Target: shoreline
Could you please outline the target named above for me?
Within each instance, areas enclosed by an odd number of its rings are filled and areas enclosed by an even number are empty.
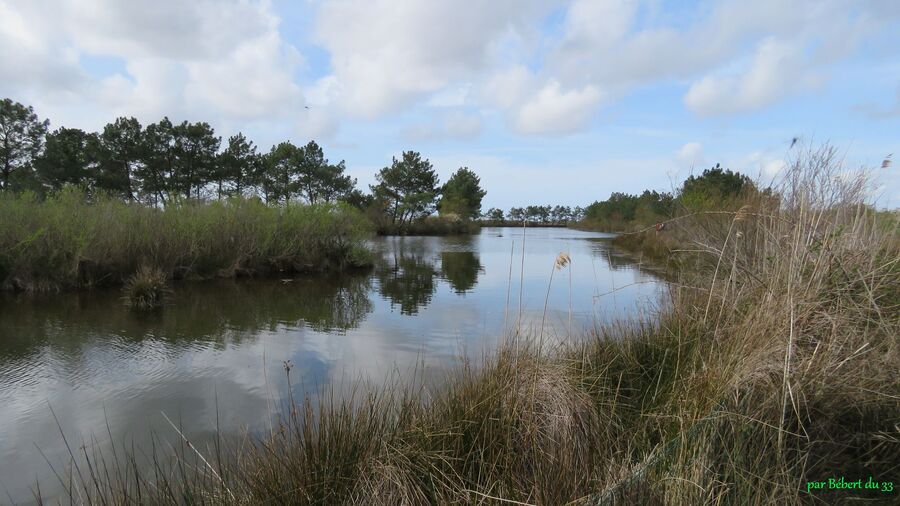
[[[827,174],[799,174],[808,181],[798,207],[777,206],[765,201],[746,202],[755,212],[720,213],[680,225],[678,236],[709,247],[686,254],[668,293],[672,303],[655,319],[615,323],[589,332],[584,341],[545,349],[542,335],[517,334],[515,347],[501,348],[477,370],[463,363],[436,388],[420,382],[360,385],[349,398],[328,397],[315,405],[300,397],[282,413],[277,431],[223,449],[205,465],[191,448],[175,452],[174,465],[194,469],[165,479],[128,471],[107,480],[104,467],[96,466],[74,480],[71,499],[84,495],[116,503],[210,501],[235,504],[274,501],[313,503],[436,503],[490,501],[550,504],[602,502],[690,504],[751,501],[794,503],[809,499],[805,484],[844,468],[850,481],[867,476],[897,482],[900,472],[897,441],[881,436],[895,434],[900,406],[897,396],[900,320],[889,316],[900,299],[900,240],[895,226],[886,233],[863,206],[832,206],[813,190],[831,182]],[[815,491],[822,501],[846,500],[845,491]],[[882,492],[862,490],[852,498],[886,499]],[[284,364],[290,385],[291,364]],[[825,237],[827,248],[815,247]]]

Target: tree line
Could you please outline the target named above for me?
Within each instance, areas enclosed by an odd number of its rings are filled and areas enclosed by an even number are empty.
[[[442,185],[431,162],[415,151],[406,151],[376,175],[377,184],[370,186],[368,195],[357,188],[357,180],[347,174],[345,161],[331,163],[315,140],[300,147],[288,141],[274,145],[266,153],[240,132],[223,141],[207,122],[173,122],[167,117],[145,126],[133,117],[119,117],[98,132],[62,127],[50,132],[48,120],[39,118],[33,108],[4,98],[0,103],[0,191],[30,191],[43,195],[69,185],[81,187],[89,194],[101,192],[157,206],[181,199],[220,199],[232,196],[256,196],[268,203],[304,202],[309,203],[344,201],[378,215],[378,219],[400,227],[438,212],[463,219],[477,218],[481,213],[481,202],[486,192],[481,188],[479,177],[467,167],[461,167]]]
[[[333,164],[314,140],[300,147],[286,140],[264,151],[240,132],[223,141],[207,122],[173,122],[167,117],[145,126],[133,117],[119,117],[98,132],[62,127],[50,132],[48,120],[39,118],[32,108],[6,98],[0,101],[0,191],[30,191],[43,195],[70,185],[79,187],[89,194],[100,192],[155,206],[164,206],[174,200],[257,196],[267,203],[286,203],[296,201],[311,203],[344,201],[364,211],[381,229],[401,231],[438,211],[441,216],[499,224],[526,222],[559,225],[580,222],[610,230],[623,230],[635,224],[645,225],[671,217],[678,207],[699,210],[755,187],[748,177],[717,166],[689,178],[674,192],[645,191],[639,195],[615,192],[606,200],[594,202],[585,208],[556,205],[535,205],[480,211],[485,193],[475,172],[462,166],[442,185],[431,162],[416,151],[405,151],[376,174],[376,182],[366,194],[357,187],[357,180],[347,174],[345,160]]]
[[[490,208],[481,217],[484,221],[501,224],[506,223],[520,223],[524,222],[554,225],[564,225],[582,220],[584,216],[584,210],[581,206],[574,207],[558,205],[530,205],[522,207],[512,207],[506,212],[498,208]]]
[[[743,193],[758,191],[757,187],[749,177],[738,172],[723,168],[719,164],[698,174],[689,176],[680,187],[671,192],[661,192],[646,190],[639,195],[615,192],[606,200],[594,202],[585,208],[583,220],[590,226],[611,231],[621,231],[638,226],[642,227],[661,222],[673,217],[679,212],[688,212],[718,209]]]

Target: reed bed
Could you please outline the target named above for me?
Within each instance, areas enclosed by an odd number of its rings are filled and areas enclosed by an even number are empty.
[[[367,220],[357,211],[345,205],[266,205],[255,199],[235,199],[213,203],[190,202],[169,205],[161,209],[99,196],[89,199],[80,191],[69,189],[42,201],[29,194],[0,194],[0,289],[43,291],[124,283],[143,266],[160,271],[169,279],[226,277],[346,268],[371,262],[363,242],[372,232]]]
[[[900,481],[900,317],[900,241],[896,217],[875,214],[865,203],[865,174],[839,176],[833,150],[824,148],[797,159],[773,193],[747,201],[735,211],[695,216],[681,225],[682,266],[657,319],[606,325],[583,339],[540,349],[536,336],[521,336],[477,368],[464,365],[436,384],[416,380],[376,387],[361,385],[347,397],[324,393],[292,403],[272,431],[201,452],[186,442],[168,460],[150,453],[151,472],[140,471],[134,452],[122,452],[118,467],[110,456],[95,455],[69,476],[61,476],[74,503],[151,504],[816,504],[896,501],[898,492],[831,490],[807,491],[807,482],[842,476],[849,480]]]

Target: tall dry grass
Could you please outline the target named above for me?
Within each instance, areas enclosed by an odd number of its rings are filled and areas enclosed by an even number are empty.
[[[37,291],[123,283],[143,265],[160,270],[170,278],[204,278],[340,268],[368,261],[362,242],[371,232],[371,227],[360,213],[345,205],[304,205],[268,206],[255,199],[236,199],[210,203],[186,202],[159,209],[100,196],[89,201],[80,191],[69,189],[45,200],[26,194],[0,194],[0,288]]]
[[[74,502],[134,503],[321,504],[828,504],[861,500],[896,501],[898,492],[826,490],[807,493],[806,482],[840,476],[898,483],[900,476],[900,387],[898,339],[900,328],[900,244],[897,219],[877,214],[866,204],[865,173],[849,177],[840,172],[832,149],[826,147],[797,158],[773,193],[747,201],[736,211],[696,215],[680,227],[687,267],[671,286],[669,303],[658,319],[605,326],[581,341],[538,350],[537,336],[501,350],[481,368],[460,367],[437,386],[420,381],[373,388],[362,385],[347,398],[323,394],[318,402],[298,400],[272,431],[236,445],[217,445],[202,457],[188,444],[166,465],[156,457],[149,473],[132,464],[116,467],[110,457],[96,456],[77,473],[62,477]]]

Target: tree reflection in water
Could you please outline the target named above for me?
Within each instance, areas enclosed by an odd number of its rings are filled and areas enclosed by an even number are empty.
[[[468,251],[448,251],[441,253],[441,273],[443,278],[447,280],[456,293],[461,294],[471,290],[477,284],[478,276],[484,269],[478,257],[474,252]]]
[[[385,259],[385,265],[377,267],[376,276],[378,280],[378,292],[391,302],[391,308],[399,304],[401,314],[413,315],[430,302],[436,288],[434,280],[438,273],[431,259],[426,255],[427,251],[421,243],[398,242],[391,255]]]

